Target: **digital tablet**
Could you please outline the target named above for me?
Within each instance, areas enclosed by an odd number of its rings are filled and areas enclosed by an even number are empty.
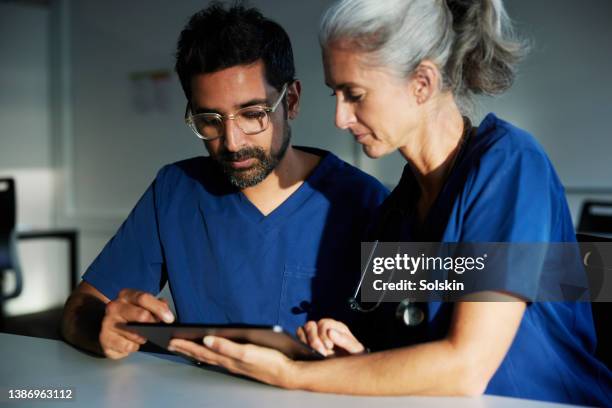
[[[201,344],[204,336],[211,335],[222,337],[240,343],[250,343],[279,350],[293,360],[315,360],[324,359],[324,356],[284,330],[280,325],[270,326],[240,325],[216,325],[148,323],[134,323],[125,323],[126,327],[144,337],[149,341],[167,350],[169,342],[172,338],[179,338],[194,341]]]

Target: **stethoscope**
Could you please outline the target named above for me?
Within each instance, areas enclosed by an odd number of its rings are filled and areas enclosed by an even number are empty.
[[[410,299],[403,299],[398,305],[395,312],[395,318],[402,322],[405,326],[412,327],[419,325],[425,320],[425,312],[414,302],[410,301]],[[352,296],[348,299],[348,303],[351,310],[366,313],[372,312],[378,308],[384,299],[385,294],[384,290],[375,304],[369,308],[364,308],[357,299],[357,297],[362,285],[369,266],[373,256],[378,246],[379,240],[375,240],[369,254],[368,259],[364,268],[357,286]],[[392,269],[388,282],[392,280],[394,272]]]
[[[417,303],[407,298],[401,301],[396,308],[395,318],[402,322],[405,326],[412,327],[419,325],[425,320],[425,313]],[[366,273],[379,242],[378,238],[374,242],[364,269],[363,268],[359,282],[352,296],[348,299],[348,303],[351,310],[366,313],[372,312],[378,308],[384,299],[385,294],[384,290],[376,303],[370,308],[363,308],[357,300],[357,296],[361,288]],[[460,150],[453,161],[446,176],[447,179],[455,165],[458,158],[463,154],[465,146],[470,138],[477,128],[473,128],[468,117],[464,117],[464,132],[461,139],[461,146]],[[382,225],[389,215],[388,211],[383,217]],[[388,281],[390,282],[393,277],[394,270],[392,270]]]

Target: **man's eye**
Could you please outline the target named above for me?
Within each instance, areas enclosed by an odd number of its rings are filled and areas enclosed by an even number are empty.
[[[247,119],[260,119],[264,117],[265,116],[265,112],[261,111],[246,111],[248,112],[243,112],[242,115],[244,117]]]
[[[205,117],[198,117],[196,122],[200,125],[205,126],[210,126],[217,125],[219,122],[218,118],[214,117],[209,117],[203,116]]]

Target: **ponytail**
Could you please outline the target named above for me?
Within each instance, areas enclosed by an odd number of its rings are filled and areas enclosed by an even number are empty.
[[[517,39],[512,30],[509,19],[505,11],[501,0],[446,0],[446,4],[452,15],[453,22],[452,27],[456,37],[444,70],[447,85],[459,97],[474,94],[496,95],[504,92],[513,84],[516,74],[516,64],[526,55],[528,47],[525,42]]]

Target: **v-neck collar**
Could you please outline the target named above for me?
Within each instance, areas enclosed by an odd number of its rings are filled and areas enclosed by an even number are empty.
[[[299,188],[267,215],[265,215],[240,191],[237,188],[233,194],[234,198],[233,202],[236,206],[237,212],[248,222],[257,225],[261,233],[266,233],[282,223],[284,219],[288,217],[301,207],[304,202],[309,199],[318,188],[321,182],[339,159],[333,153],[323,150],[314,148],[298,146],[294,146],[294,148],[321,156],[321,160]],[[200,202],[200,209],[204,205]]]
[[[286,199],[268,214],[264,215],[241,191],[237,194],[240,201],[239,211],[250,221],[260,225],[263,228],[267,230],[277,225],[299,208],[316,190],[317,185],[323,176],[328,172],[334,161],[335,157],[332,153],[317,149],[305,149],[299,146],[298,149],[323,156],[318,164],[312,172],[297,189]]]

